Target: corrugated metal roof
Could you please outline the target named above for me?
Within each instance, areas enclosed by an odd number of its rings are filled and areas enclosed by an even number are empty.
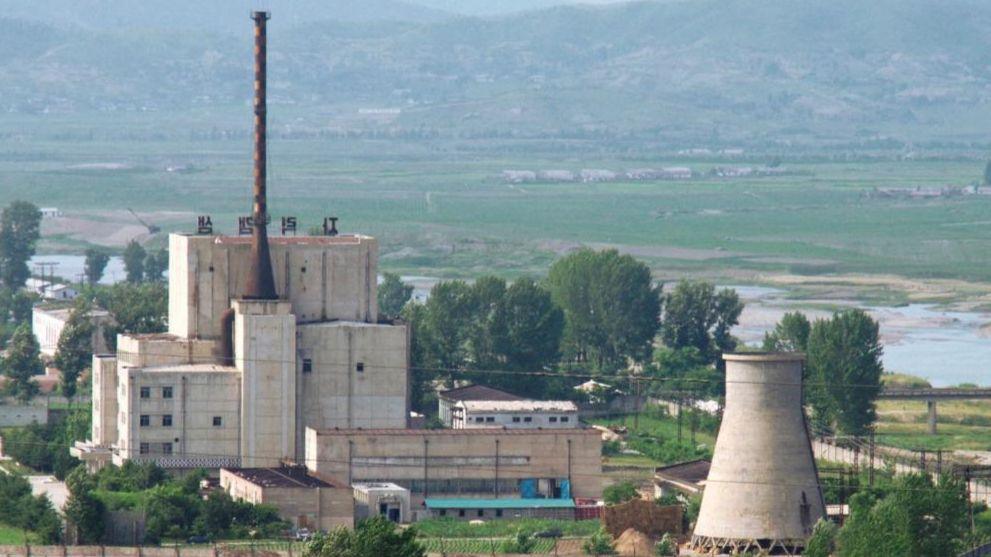
[[[462,401],[457,405],[470,412],[578,412],[577,406],[571,401],[524,400],[510,401],[476,400],[472,401]]]
[[[526,400],[525,399],[511,393],[482,385],[471,385],[440,392],[438,396],[447,400],[456,401],[491,400],[498,401]]]
[[[571,499],[479,499],[457,498],[426,498],[425,502],[426,508],[442,509],[526,509],[549,508],[574,508],[576,503]]]

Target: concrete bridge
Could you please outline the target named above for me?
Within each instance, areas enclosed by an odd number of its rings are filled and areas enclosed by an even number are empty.
[[[991,388],[977,388],[971,389],[951,387],[947,388],[919,388],[889,387],[882,389],[878,398],[889,400],[923,400],[927,402],[928,414],[928,424],[929,434],[937,434],[937,400],[968,400],[991,399]]]

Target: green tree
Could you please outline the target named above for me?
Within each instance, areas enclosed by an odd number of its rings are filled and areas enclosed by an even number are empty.
[[[475,355],[475,360],[481,369],[495,369],[512,372],[528,372],[548,370],[559,360],[559,352],[564,326],[564,313],[554,304],[548,291],[530,279],[520,278],[500,293],[498,298],[480,308],[480,312],[484,317],[476,337],[485,347],[484,353]],[[485,377],[485,382],[494,387],[506,389],[533,397],[543,396],[547,390],[548,376],[541,376],[503,373]]]
[[[615,555],[616,551],[614,547],[614,542],[611,535],[602,527],[585,541],[582,546],[583,551],[588,555],[600,556],[605,555]]]
[[[850,499],[851,514],[837,536],[838,555],[845,557],[891,556],[938,557],[958,554],[962,549],[968,526],[968,508],[966,487],[963,481],[945,476],[936,485],[928,474],[915,474],[898,478],[880,499],[870,492],[860,492]]]
[[[402,311],[403,308],[410,299],[413,291],[413,286],[405,283],[401,279],[399,275],[387,272],[383,274],[382,283],[378,285],[377,298],[380,312],[389,317],[398,317]]]
[[[876,419],[875,401],[880,391],[883,368],[881,361],[883,350],[880,340],[878,323],[863,311],[857,308],[836,313],[831,319],[821,319],[813,323],[809,337],[807,351],[807,399],[813,408],[816,420],[825,424],[835,424],[842,433],[861,436]]]
[[[590,363],[602,371],[625,367],[629,360],[640,362],[647,360],[651,353],[653,340],[658,330],[660,317],[660,288],[653,285],[649,268],[628,255],[621,255],[615,250],[595,251],[583,249],[557,260],[551,267],[547,281],[553,300],[564,311],[565,323],[562,346],[566,357],[578,363]]]
[[[41,374],[44,368],[39,356],[39,346],[28,324],[22,324],[16,330],[7,347],[7,355],[3,361],[4,371],[8,378],[8,382],[6,386],[7,393],[23,402],[30,400],[38,391],[38,384],[31,380],[33,376]]]
[[[163,332],[167,329],[168,294],[166,286],[161,283],[134,284],[130,283],[120,283],[109,287],[96,289],[94,293],[98,305],[109,312],[117,324],[116,328],[109,327],[105,328],[111,335],[118,332],[137,334]]]
[[[431,381],[436,378],[437,374],[429,365],[426,346],[429,341],[429,331],[425,327],[427,309],[424,304],[414,302],[406,305],[403,309],[401,315],[410,329],[410,345],[409,349],[410,369],[410,398],[411,410],[425,414],[432,411],[436,408],[436,392],[431,386]]]
[[[40,229],[41,213],[35,205],[24,201],[15,201],[2,210],[0,229],[0,278],[5,286],[13,290],[21,289],[31,274],[27,263],[35,253],[36,244],[40,237]]]
[[[839,529],[835,523],[825,519],[821,519],[814,525],[812,534],[807,543],[804,553],[805,557],[830,557],[834,554],[836,547],[836,537]]]
[[[145,249],[135,240],[131,240],[127,245],[124,251],[123,256],[127,281],[131,283],[137,283],[142,282],[145,276],[145,262],[147,254]]]
[[[806,316],[800,312],[787,312],[776,325],[774,330],[766,333],[763,342],[763,349],[767,351],[780,352],[805,352],[807,349],[809,336],[811,331],[811,324]]]
[[[164,484],[153,488],[149,491],[146,507],[146,541],[153,543],[158,543],[164,538],[183,538],[188,536],[190,527],[198,515],[200,499],[195,495],[187,493],[179,485],[171,484]]]
[[[88,284],[93,285],[97,284],[102,278],[110,259],[110,255],[102,250],[94,248],[90,248],[85,251],[84,273]]]
[[[603,489],[603,499],[606,504],[611,505],[619,504],[639,497],[639,493],[635,485],[629,481],[618,482]]]
[[[37,297],[22,290],[19,290],[12,295],[11,316],[15,324],[30,324],[32,316],[33,307]]]
[[[67,478],[66,483],[70,493],[64,511],[66,519],[74,528],[77,536],[76,543],[83,544],[96,544],[102,541],[104,530],[104,514],[106,510],[104,503],[93,493],[96,488],[95,478],[88,474],[84,466],[79,466],[72,471]]]
[[[504,540],[500,546],[500,552],[510,554],[529,554],[533,552],[537,545],[537,541],[532,534],[520,528],[511,538]]]
[[[678,544],[671,534],[666,532],[663,535],[655,547],[655,555],[659,557],[674,557],[678,555]]]
[[[505,332],[505,326],[497,321],[501,317],[497,311],[505,296],[507,288],[505,280],[494,276],[482,276],[470,286],[468,329],[465,341],[465,352],[474,369],[501,369],[505,363],[497,352],[497,336]]]
[[[90,366],[92,358],[94,326],[90,314],[91,307],[86,302],[78,304],[72,311],[68,320],[60,335],[54,360],[54,364],[61,373],[60,389],[63,395],[71,400],[76,394],[78,379],[82,372]]]
[[[663,301],[663,324],[661,330],[661,338],[667,347],[675,349],[694,347],[707,363],[718,364],[722,353],[734,350],[737,345],[736,341],[730,334],[732,327],[736,325],[744,306],[733,289],[723,289],[717,292],[713,284],[701,281],[680,281],[674,290],[665,294]]]
[[[168,250],[160,249],[155,251],[148,251],[144,260],[143,266],[145,280],[149,282],[161,282],[164,278],[164,274],[168,269]]]
[[[417,535],[415,527],[398,530],[395,524],[383,517],[377,516],[361,521],[353,530],[341,527],[325,535],[318,536],[309,542],[304,551],[304,557],[426,557],[426,551],[416,539]]]
[[[424,357],[427,366],[442,370],[457,370],[466,368],[468,360],[468,345],[467,340],[473,329],[474,311],[477,306],[475,294],[471,286],[462,281],[440,282],[432,288],[431,294],[425,305],[426,310],[420,328],[421,340],[423,341]]]

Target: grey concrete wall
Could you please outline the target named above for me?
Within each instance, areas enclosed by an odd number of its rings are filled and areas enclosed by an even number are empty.
[[[278,295],[292,304],[292,312],[300,323],[334,320],[376,322],[378,318],[377,297],[377,240],[366,236],[270,238],[270,248]],[[250,237],[192,236],[171,234],[170,239],[170,257],[169,322],[170,332],[181,337],[218,338],[220,333],[219,316],[229,307],[230,301],[243,295],[250,266]]]
[[[48,403],[46,399],[42,398],[36,398],[26,403],[22,403],[13,399],[3,397],[0,401],[0,427],[22,427],[33,423],[42,424],[48,423]]]
[[[408,381],[408,334],[405,326],[369,324],[354,322],[333,322],[327,323],[298,325],[299,374],[297,420],[299,425],[297,445],[299,458],[304,452],[303,434],[307,426],[316,429],[339,428],[405,428],[408,417]],[[303,360],[310,360],[310,372],[303,371]]]
[[[296,322],[289,303],[276,301],[253,301],[235,300],[234,345],[235,365],[242,372],[240,454],[243,467],[263,467],[278,466],[283,460],[296,458]]]

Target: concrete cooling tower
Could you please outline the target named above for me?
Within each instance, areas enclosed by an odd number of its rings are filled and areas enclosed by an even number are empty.
[[[805,420],[802,391],[803,355],[788,353],[742,353],[726,355],[726,405],[691,544],[695,551],[706,553],[765,551],[773,555],[799,555],[816,521],[826,515]]]

